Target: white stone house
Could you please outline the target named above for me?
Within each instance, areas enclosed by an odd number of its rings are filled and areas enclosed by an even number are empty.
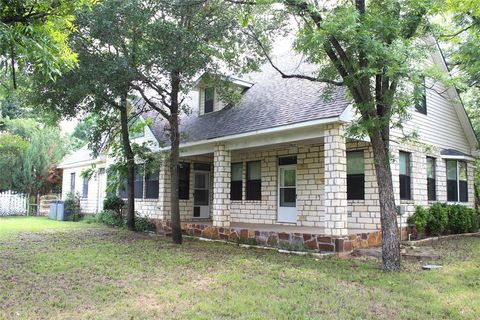
[[[324,85],[297,79],[283,79],[268,65],[262,71],[241,79],[231,79],[243,92],[239,103],[231,106],[222,102],[217,88],[209,87],[200,79],[195,89],[195,102],[191,114],[181,119],[181,128],[184,138],[181,144],[180,189],[181,221],[222,228],[246,228],[252,230],[308,233],[339,237],[362,232],[373,232],[380,229],[380,211],[372,151],[368,139],[356,140],[347,137],[345,130],[355,116],[342,88],[336,88],[327,99],[322,96]],[[474,188],[473,181],[474,161],[477,156],[477,139],[456,90],[426,78],[425,99],[409,110],[410,118],[405,124],[403,132],[392,130],[391,153],[393,158],[391,163],[400,223],[404,225],[417,204],[427,206],[436,201],[458,203],[474,207]],[[105,174],[100,174],[91,181],[83,183],[78,179],[79,172],[95,161],[98,168],[105,168],[109,159],[91,159],[82,151],[69,157],[60,165],[64,169],[63,192],[75,189],[84,194],[85,200],[81,202],[86,212],[98,211],[104,194]],[[168,163],[159,168],[159,176],[145,177],[137,176],[136,210],[159,221],[168,221],[170,216]],[[167,142],[161,119],[151,112],[142,116],[153,119],[153,125],[146,128],[144,138],[157,142]],[[447,70],[439,51],[432,53],[432,62]],[[405,142],[402,138],[404,134],[414,132],[419,136],[415,141]]]

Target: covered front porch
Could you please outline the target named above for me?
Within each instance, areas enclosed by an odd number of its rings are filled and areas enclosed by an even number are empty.
[[[181,219],[190,223],[222,228],[249,229],[261,232],[277,232],[304,233],[334,236],[347,236],[358,231],[348,229],[347,177],[346,160],[347,143],[342,122],[318,126],[299,135],[292,134],[285,136],[272,135],[267,139],[241,139],[222,142],[212,142],[209,147],[201,146],[183,147],[181,155],[181,186],[180,195]]]

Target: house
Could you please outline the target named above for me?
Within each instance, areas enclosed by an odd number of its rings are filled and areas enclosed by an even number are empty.
[[[298,79],[284,79],[268,64],[261,71],[241,79],[231,78],[232,83],[243,93],[240,102],[233,105],[223,103],[217,88],[209,87],[201,78],[195,86],[197,102],[190,115],[183,116],[181,123],[182,136],[179,192],[181,217],[185,232],[192,235],[279,246],[301,246],[320,251],[347,251],[353,248],[379,244],[381,240],[379,199],[371,147],[368,139],[352,139],[347,136],[346,129],[355,115],[342,87],[334,88],[328,98],[322,97],[325,85]],[[434,202],[452,202],[474,207],[474,161],[477,156],[477,139],[456,90],[427,78],[424,98],[409,110],[410,117],[402,130],[392,128],[391,139],[392,171],[399,223],[405,237],[406,218],[414,212],[416,205],[428,206]],[[86,213],[100,210],[106,181],[104,168],[108,165],[108,158],[92,159],[83,148],[60,164],[64,171],[63,194],[73,189],[83,195],[82,207]],[[170,180],[168,163],[164,163],[157,174],[136,177],[136,210],[156,221],[158,227],[168,229],[170,213]],[[167,142],[161,118],[153,113],[147,113],[142,116],[152,118],[153,125],[146,127],[142,139],[156,141],[158,149],[161,142]],[[99,168],[98,173],[91,181],[79,181],[79,173],[93,163]],[[431,55],[432,62],[448,71],[439,50]],[[403,140],[404,134],[417,133],[417,140]]]

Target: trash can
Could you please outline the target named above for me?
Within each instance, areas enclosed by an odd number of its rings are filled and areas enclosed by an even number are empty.
[[[67,217],[65,213],[64,206],[64,201],[56,201],[56,219],[60,221],[64,221],[67,220]]]
[[[57,218],[57,201],[53,201],[50,203],[49,218],[49,219],[56,220]]]

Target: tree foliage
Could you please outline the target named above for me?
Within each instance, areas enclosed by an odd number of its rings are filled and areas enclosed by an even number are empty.
[[[56,170],[56,166],[66,154],[68,146],[67,141],[58,128],[54,127],[42,127],[38,123],[31,119],[17,119],[6,121],[6,131],[0,134],[0,170],[3,174],[0,178],[0,188],[33,195],[42,194],[49,192],[53,186],[59,183],[61,179],[59,172]]]

